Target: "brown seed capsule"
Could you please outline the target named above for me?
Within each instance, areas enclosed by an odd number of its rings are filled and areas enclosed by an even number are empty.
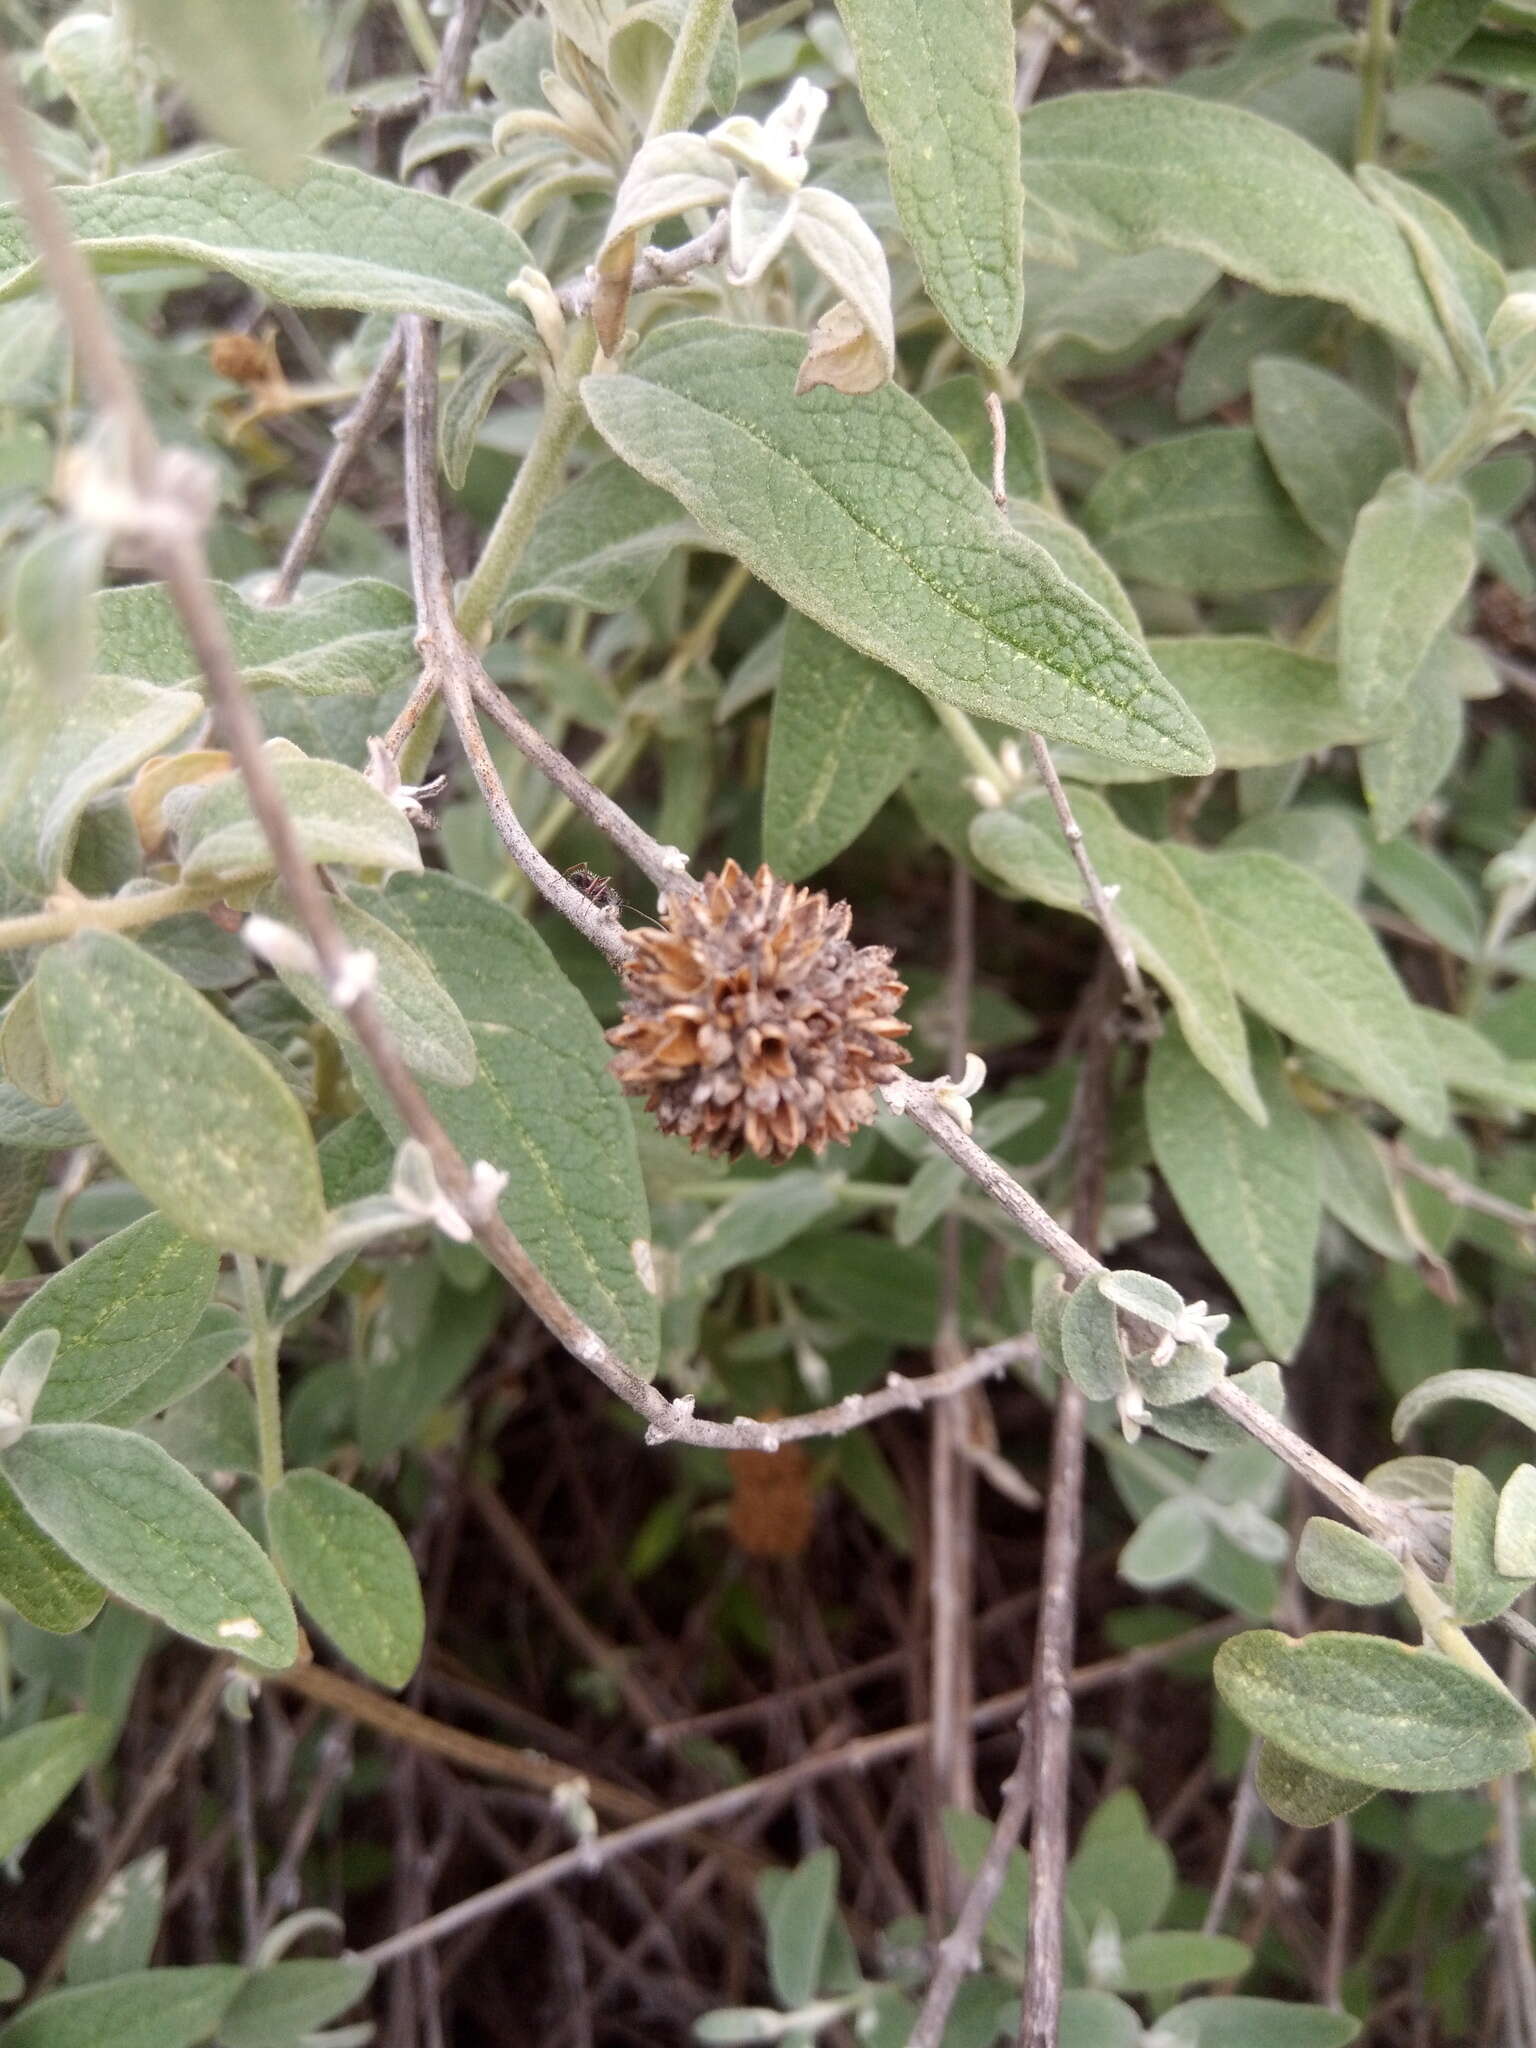
[[[216,335],[209,344],[210,365],[216,373],[234,382],[254,387],[262,386],[280,379],[282,375],[273,338],[233,332]]]
[[[617,1051],[613,1069],[627,1093],[644,1096],[662,1129],[686,1137],[694,1149],[735,1156],[746,1148],[765,1160],[784,1161],[806,1144],[816,1153],[874,1119],[877,1087],[892,1080],[909,1056],[897,1042],[910,1028],[896,1015],[907,989],[892,971],[889,949],[850,943],[850,906],[777,879],[765,865],[749,878],[732,859],[695,892],[666,898],[661,928],[630,933],[634,949],[623,971],[629,989],[622,1021],[607,1034]]]

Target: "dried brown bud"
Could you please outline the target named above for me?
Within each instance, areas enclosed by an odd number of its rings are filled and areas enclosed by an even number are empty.
[[[732,859],[695,892],[666,898],[661,929],[631,932],[634,950],[623,971],[629,988],[623,1020],[607,1034],[617,1051],[613,1069],[627,1093],[643,1095],[662,1129],[686,1137],[694,1149],[735,1156],[746,1148],[765,1160],[784,1161],[805,1144],[818,1154],[832,1138],[845,1144],[855,1129],[873,1120],[877,1086],[892,1081],[908,1056],[897,1042],[910,1028],[895,1015],[907,990],[892,970],[889,949],[849,942],[850,906],[775,878],[765,865],[749,878]]]
[[[726,1456],[733,1486],[727,1526],[735,1543],[748,1556],[766,1559],[789,1559],[799,1556],[810,1542],[815,1512],[810,1458],[799,1446],[791,1443],[775,1453],[751,1450],[734,1450]]]
[[[234,382],[256,387],[279,381],[282,375],[273,338],[235,332],[216,335],[209,344],[210,365],[216,373]]]

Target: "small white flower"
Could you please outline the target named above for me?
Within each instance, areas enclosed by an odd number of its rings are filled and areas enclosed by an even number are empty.
[[[963,778],[963,788],[982,809],[997,809],[1003,806],[1004,798],[997,786],[989,777],[974,775]]]
[[[973,1118],[970,1101],[985,1083],[987,1070],[984,1061],[974,1053],[967,1053],[963,1075],[959,1080],[946,1077],[935,1083],[933,1089],[935,1100],[967,1134],[971,1133]]]
[[[509,1173],[496,1169],[486,1160],[477,1160],[471,1168],[471,1185],[465,1208],[471,1222],[482,1224],[488,1222],[495,1216],[500,1197],[509,1182]]]
[[[371,993],[376,985],[378,964],[376,955],[370,950],[360,949],[347,952],[340,969],[331,980],[330,991],[333,1000],[342,1011],[349,1011],[366,994]]]
[[[365,779],[391,802],[409,822],[416,826],[430,829],[436,822],[424,805],[436,798],[447,785],[446,774],[415,785],[405,784],[401,779],[397,761],[378,736],[369,736],[367,742],[369,764],[364,773]]]
[[[245,918],[239,935],[247,949],[276,969],[314,977],[321,976],[321,964],[313,947],[306,937],[280,921],[260,914],[254,914]]]

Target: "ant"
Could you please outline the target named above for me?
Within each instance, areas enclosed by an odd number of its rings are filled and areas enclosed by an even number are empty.
[[[615,916],[625,909],[649,923],[656,924],[656,920],[624,900],[610,878],[597,873],[584,863],[577,862],[565,870],[565,878],[590,902],[601,912]]]

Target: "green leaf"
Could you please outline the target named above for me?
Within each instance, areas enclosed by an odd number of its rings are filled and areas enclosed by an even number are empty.
[[[117,1597],[205,1645],[273,1669],[286,1668],[297,1656],[296,1624],[286,1592],[261,1547],[205,1487],[158,1446],[135,1433],[85,1422],[35,1426],[0,1456],[0,1465],[30,1515],[72,1558]]]
[[[38,897],[54,888],[70,865],[81,820],[90,802],[122,781],[145,759],[170,747],[203,713],[202,699],[188,690],[153,689],[141,682],[119,678],[95,677],[67,697],[51,694],[34,709],[18,700],[14,675],[6,703],[7,676],[0,672],[0,717],[6,725],[8,759],[24,769],[18,792],[9,806],[0,806],[0,889],[8,879],[23,896]]]
[[[4,1271],[14,1253],[23,1240],[36,1197],[47,1177],[46,1160],[40,1152],[0,1142],[0,1272]]]
[[[1450,348],[1465,378],[1475,391],[1490,393],[1495,382],[1485,334],[1509,288],[1501,267],[1450,208],[1413,183],[1366,162],[1356,169],[1360,186],[1398,226],[1412,252]]]
[[[1402,701],[1395,707],[1386,736],[1360,749],[1361,778],[1377,839],[1385,841],[1402,834],[1444,781],[1459,749],[1464,729],[1464,704],[1459,686],[1461,643],[1447,633],[1437,637]]]
[[[1075,789],[1071,800],[1091,859],[1105,885],[1120,888],[1116,906],[1137,959],[1159,981],[1172,1000],[1192,1050],[1248,1114],[1261,1121],[1265,1111],[1253,1079],[1243,1027],[1225,967],[1199,902],[1163,850],[1127,831],[1102,800],[1090,792]],[[1000,810],[978,812],[971,826],[971,844],[978,860],[1010,886],[1061,909],[1086,916],[1081,879],[1047,801],[1042,795]]]
[[[1127,1786],[1103,1801],[1085,1823],[1067,1875],[1067,1898],[1074,1909],[1088,1925],[1101,1910],[1112,1914],[1122,1937],[1130,1939],[1159,1925],[1172,1898],[1176,1876],[1175,1860],[1166,1845],[1151,1832],[1142,1800]]]
[[[1076,525],[1046,507],[1023,499],[1012,499],[1006,515],[1012,528],[1043,549],[1065,576],[1138,640],[1144,639],[1138,617],[1117,576]]]
[[[155,1847],[115,1872],[84,1916],[70,1942],[65,1965],[65,1980],[72,1985],[96,1983],[148,1968],[159,1928],[167,1868],[166,1849]]]
[[[122,23],[104,12],[82,11],[66,17],[50,30],[43,43],[43,55],[102,143],[114,167],[131,164],[150,150],[154,125],[152,109]]]
[[[172,1405],[162,1418],[140,1424],[141,1432],[185,1467],[202,1476],[223,1473],[259,1474],[261,1465],[258,1431],[253,1395],[243,1380],[223,1371]]]
[[[1251,428],[1217,427],[1196,430],[1130,451],[1096,484],[1081,509],[1084,528],[1116,570],[1133,579],[1174,589],[1223,594],[1270,590],[1320,580],[1328,574],[1328,552],[1296,514]]]
[[[1521,1463],[1507,1480],[1499,1497],[1495,1530],[1493,1557],[1496,1570],[1512,1578],[1536,1578],[1536,1466]]]
[[[1146,2037],[1134,2009],[1106,1991],[1070,1987],[1062,1993],[1058,2048],[1139,2048]],[[1010,2030],[1011,2011],[1004,2007],[987,2038],[993,2041]],[[967,2037],[962,2036],[956,2048],[966,2048]]]
[[[921,404],[944,426],[965,454],[974,475],[990,490],[993,465],[993,430],[986,404],[988,392],[979,375],[959,373],[921,393]],[[1047,463],[1032,415],[1023,400],[1007,400],[1002,402],[1005,434],[1004,485],[1011,499],[1037,500],[1047,492]]]
[[[424,1632],[424,1609],[416,1566],[403,1537],[389,1515],[368,1497],[319,1470],[290,1470],[266,1502],[274,1553],[296,1598],[339,1649],[368,1676],[396,1691],[410,1679],[419,1660]]]
[[[1401,699],[1470,583],[1476,564],[1473,508],[1465,493],[1453,486],[1432,485],[1400,469],[1391,475],[1360,514],[1346,555],[1340,591],[1339,674],[1344,697],[1364,719],[1378,720]]]
[[[1428,78],[1453,56],[1475,29],[1487,0],[1407,0],[1398,29],[1395,47],[1395,74],[1398,85],[1410,85]]]
[[[1370,881],[1388,900],[1455,956],[1472,961],[1479,956],[1483,920],[1475,894],[1454,867],[1415,839],[1404,837],[1372,848],[1369,864]]]
[[[1031,263],[1022,356],[1039,356],[1064,340],[1100,355],[1122,359],[1140,345],[1145,350],[1162,334],[1183,325],[1217,279],[1218,271],[1206,258],[1179,250],[1153,249],[1120,256],[1091,243],[1079,243],[1072,266]],[[1082,350],[1068,350],[1069,375],[1083,363]]]
[[[532,259],[524,243],[494,215],[335,163],[311,161],[279,189],[266,182],[235,153],[209,153],[94,185],[59,187],[59,196],[78,242],[107,269],[124,270],[178,263],[224,271],[284,304],[451,319],[469,328],[534,338],[531,324],[506,296],[506,285]],[[27,230],[14,206],[0,207],[0,300],[37,288],[42,273]]]
[[[359,900],[420,951],[469,1026],[479,1056],[479,1076],[464,1090],[427,1083],[427,1096],[450,1136],[470,1161],[483,1158],[511,1177],[501,1209],[534,1262],[573,1307],[612,1344],[632,1369],[648,1377],[657,1367],[659,1342],[656,1299],[648,1285],[650,1228],[632,1119],[609,1069],[609,1052],[590,1010],[560,972],[543,942],[519,915],[441,873],[399,878],[385,894],[362,893]],[[397,1132],[398,1124],[369,1072],[358,1070],[359,1085],[382,1122]]]
[[[1035,105],[1021,122],[1023,173],[1031,204],[1050,209],[1080,232],[1122,250],[1168,244],[1202,253],[1227,271],[1277,295],[1303,295],[1342,303],[1444,368],[1448,360],[1422,285],[1400,237],[1337,166],[1301,137],[1251,112],[1168,93],[1136,90],[1073,93]]]
[[[389,927],[344,896],[332,896],[331,911],[350,949],[372,953],[377,967],[372,993],[382,1022],[405,1062],[424,1078],[452,1087],[466,1087],[475,1077],[478,1056],[468,1026],[420,953]],[[278,964],[280,979],[339,1040],[355,1045],[355,1035],[348,1019],[330,1000],[320,978]],[[278,896],[276,902],[263,900],[262,910],[277,914],[297,932],[298,920]]]
[[[1306,1522],[1295,1555],[1296,1569],[1304,1584],[1322,1598],[1363,1606],[1383,1605],[1400,1597],[1404,1580],[1401,1565],[1385,1548],[1352,1527],[1315,1515]]]
[[[1340,745],[1354,744],[1369,737],[1361,719],[1341,698],[1334,665],[1271,640],[1237,634],[1154,639],[1149,643],[1155,659],[1206,729],[1219,767],[1239,769],[1277,765]]]
[[[0,2032],[0,2048],[100,2048],[107,2041],[115,2048],[191,2048],[210,2039],[247,1974],[236,1966],[208,1965],[142,1971],[53,1993],[29,2007]]]
[[[635,355],[626,374],[589,377],[582,390],[597,429],[628,462],[681,499],[708,534],[800,610],[930,694],[969,710],[1174,772],[1203,772],[1210,760],[1203,736],[1140,645],[1064,578],[1044,552],[1010,529],[944,429],[894,384],[855,399],[822,388],[793,397],[801,344],[794,335],[694,320],[660,331]]]
[[[1170,2048],[1344,2048],[1359,2033],[1359,2022],[1350,2015],[1319,2007],[1265,1999],[1233,1996],[1201,1998],[1163,2012],[1156,2024]]]
[[[1322,1826],[1355,1810],[1374,1796],[1376,1788],[1318,1770],[1296,1758],[1272,1742],[1261,1742],[1255,1781],[1260,1796],[1273,1814],[1294,1827],[1309,1828]]]
[[[791,2010],[807,2003],[819,1988],[823,1958],[836,1904],[839,1864],[835,1850],[826,1847],[810,1853],[789,1874],[774,1874],[779,1880],[762,1898],[768,1953],[769,1972],[774,1991],[784,2007]]]
[[[638,115],[642,128],[653,107],[686,11],[686,0],[636,0],[620,13],[608,34],[605,69],[615,90]],[[734,14],[727,12],[709,64],[705,84],[709,104],[722,117],[730,113],[738,92],[740,57],[738,32]],[[699,110],[690,108],[681,125],[687,126]]]
[[[7,1959],[0,1958],[0,2003],[14,2003],[25,1994],[26,1980],[21,1971]]]
[[[1262,1128],[1240,1110],[1195,1058],[1175,1025],[1155,1044],[1147,1077],[1146,1110],[1154,1158],[1194,1235],[1233,1290],[1266,1347],[1284,1359],[1298,1345],[1311,1313],[1315,1251],[1321,1213],[1318,1173],[1311,1124],[1287,1084],[1279,1050],[1269,1033],[1257,1030],[1252,1045],[1254,1078],[1269,1118]]]
[[[1521,1596],[1536,1575],[1502,1574],[1495,1561],[1496,1525],[1500,1509],[1499,1496],[1490,1482],[1473,1465],[1458,1466],[1453,1487],[1450,1598],[1456,1621],[1470,1625],[1492,1620]]]
[[[134,0],[133,22],[182,87],[200,116],[215,135],[245,152],[267,177],[285,177],[304,153],[321,139],[327,124],[321,110],[326,90],[314,22],[297,0],[266,0],[259,10],[230,9],[222,0]]]
[[[0,1596],[32,1625],[59,1635],[74,1634],[87,1625],[102,1608],[105,1592],[29,1519],[8,1480],[0,1472]]]
[[[1426,1416],[1450,1401],[1467,1400],[1497,1409],[1536,1433],[1536,1382],[1527,1375],[1482,1368],[1468,1368],[1437,1373],[1408,1390],[1394,1412],[1392,1428],[1394,1439],[1399,1441]]]
[[[52,1327],[60,1332],[60,1350],[36,1406],[38,1422],[88,1421],[131,1394],[189,1338],[210,1299],[218,1272],[218,1254],[181,1234],[164,1218],[154,1213],[107,1238],[54,1275],[17,1310],[0,1337],[0,1361],[9,1356],[36,1331]]]
[[[110,1739],[110,1726],[98,1716],[69,1713],[37,1723],[0,1739],[0,1856],[8,1857],[36,1832],[64,1800],[87,1769],[100,1758]]]
[[[153,1203],[190,1235],[221,1247],[284,1260],[304,1258],[324,1231],[325,1219],[315,1145],[299,1103],[258,1050],[171,970],[159,965],[121,935],[89,931],[43,953],[36,980],[49,1044],[68,1081],[71,1098],[124,1171]]]
[[[1061,1318],[1060,1344],[1067,1373],[1089,1401],[1115,1399],[1129,1386],[1125,1353],[1120,1339],[1118,1309],[1100,1290],[1095,1276],[1090,1275],[1068,1295]]]
[[[1234,1978],[1244,1973],[1253,1961],[1250,1946],[1229,1936],[1170,1930],[1140,1934],[1124,1943],[1118,1985],[1121,1990],[1136,1995],[1167,1993],[1190,1983]]]
[[[758,1263],[837,1208],[837,1189],[831,1175],[796,1168],[760,1182],[747,1182],[731,1199],[714,1209],[682,1245],[682,1277],[688,1287],[712,1287],[719,1277],[737,1266]]]
[[[1531,1719],[1504,1689],[1435,1654],[1380,1637],[1324,1631],[1299,1640],[1264,1629],[1229,1639],[1216,1651],[1215,1678],[1223,1700],[1249,1727],[1320,1770],[1383,1788],[1412,1791],[1448,1790],[1477,1784],[1502,1773],[1529,1768]]]
[[[218,2031],[219,2048],[292,2048],[355,2004],[367,1991],[375,1975],[370,1964],[357,1958],[280,1960],[252,1971],[222,2018]]]
[[[1022,188],[1019,165],[1019,126],[1013,103],[1015,56],[1012,16],[1006,0],[977,0],[936,13],[921,0],[838,0],[857,58],[860,88],[872,124],[886,146],[892,196],[930,296],[959,340],[981,361],[1000,367],[1014,353],[1023,309]]]
[[[1394,428],[1344,380],[1313,365],[1283,356],[1260,357],[1252,366],[1253,418],[1264,451],[1304,521],[1327,546],[1341,554],[1347,548],[1358,513],[1402,460],[1402,444]]]
[[[1476,1100],[1536,1113],[1536,1063],[1511,1059],[1465,1019],[1426,1007],[1418,1013],[1446,1086]]]
[[[131,1427],[177,1403],[194,1392],[247,1347],[251,1335],[238,1313],[216,1302],[206,1309],[190,1336],[129,1392],[92,1417],[119,1427]]]
[[[639,601],[672,550],[700,542],[700,531],[673,497],[615,458],[595,463],[552,501],[536,525],[507,592],[501,617],[510,626],[543,602],[574,605],[598,612],[619,611]]]
[[[891,670],[861,654],[799,613],[791,613],[786,631],[781,678],[775,695],[763,801],[763,856],[778,875],[797,880],[824,865],[851,844],[916,763],[933,730],[932,721],[914,690]]]
[[[272,776],[307,860],[389,872],[420,869],[421,859],[414,828],[392,801],[357,771],[334,760],[306,758],[285,741],[271,741],[264,750]],[[177,836],[184,883],[242,883],[273,872],[275,861],[264,832],[253,811],[243,778],[233,771],[201,792],[182,816]]]
[[[1116,1566],[1123,1580],[1141,1590],[1155,1590],[1183,1582],[1195,1576],[1206,1562],[1212,1549],[1212,1523],[1187,1499],[1163,1499],[1150,1510],[1122,1550]]]
[[[1313,1117],[1323,1208],[1370,1249],[1393,1261],[1411,1262],[1414,1254],[1396,1206],[1392,1184],[1377,1140],[1358,1116],[1346,1112],[1331,1112]]]
[[[1320,881],[1292,861],[1261,851],[1209,854],[1176,845],[1167,854],[1198,899],[1240,996],[1253,1010],[1286,1035],[1324,1054],[1354,1076],[1368,1093],[1416,1128],[1432,1133],[1444,1128],[1447,1107],[1439,1073],[1413,1007],[1367,925]]]
[[[1282,355],[1312,347],[1330,315],[1330,308],[1317,300],[1274,297],[1252,290],[1222,302],[1194,340],[1184,360],[1174,405],[1181,421],[1197,421],[1242,398],[1249,389],[1252,363],[1260,356]]]

